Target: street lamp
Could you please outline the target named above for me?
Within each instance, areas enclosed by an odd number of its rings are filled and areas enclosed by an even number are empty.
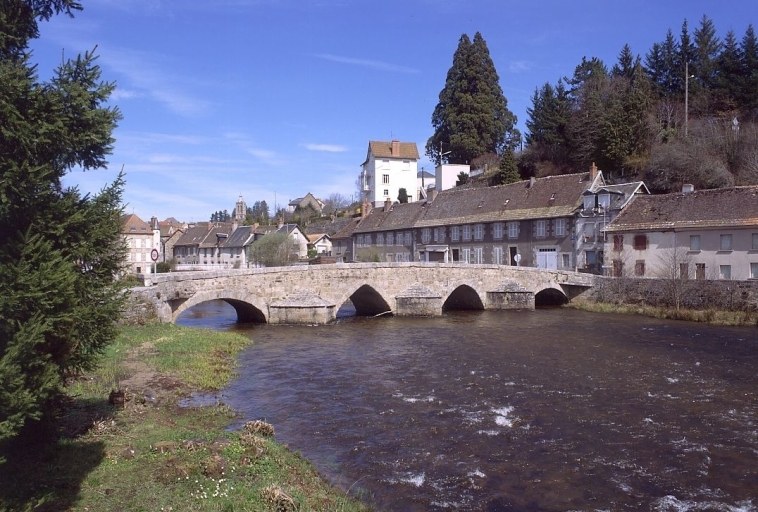
[[[684,122],[685,130],[685,138],[689,137],[688,136],[688,83],[690,78],[694,78],[694,75],[690,75],[688,69],[688,61],[685,61],[685,124]]]

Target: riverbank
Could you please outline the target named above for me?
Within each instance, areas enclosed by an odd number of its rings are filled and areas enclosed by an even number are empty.
[[[758,312],[750,311],[729,311],[714,309],[699,310],[682,308],[678,309],[653,306],[641,304],[620,304],[604,302],[586,301],[572,301],[565,306],[584,311],[607,313],[615,313],[648,316],[661,319],[678,320],[707,323],[712,325],[729,326],[758,326]]]
[[[194,392],[223,389],[234,374],[237,353],[251,342],[242,335],[184,328],[168,324],[153,324],[139,327],[125,327],[108,350],[95,371],[70,383],[67,398],[60,406],[59,428],[45,445],[18,442],[7,464],[0,466],[0,510],[70,511],[131,510],[171,511],[294,510],[362,511],[368,508],[326,483],[308,461],[275,441],[265,424],[248,424],[242,433],[225,430],[235,417],[235,412],[222,403],[196,408],[180,407],[180,401]]]

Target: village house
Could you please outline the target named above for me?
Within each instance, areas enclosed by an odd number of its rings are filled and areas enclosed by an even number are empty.
[[[744,280],[758,278],[758,186],[751,186],[695,191],[691,185],[684,185],[682,192],[662,195],[638,195],[606,228],[605,254],[611,257],[610,273],[615,276],[656,277],[663,278]]]
[[[188,226],[186,230],[174,245],[174,257],[178,269],[185,270],[200,268],[208,269],[215,268],[225,268],[226,264],[221,257],[221,248],[228,238],[233,228],[232,223],[199,222]]]
[[[374,261],[401,262],[418,260],[414,256],[415,251],[414,226],[419,217],[423,212],[428,202],[421,201],[410,203],[392,203],[388,198],[381,208],[372,208],[361,220],[353,232],[353,238],[354,246],[352,251],[355,261]]]
[[[317,255],[332,256],[332,242],[329,235],[325,233],[315,233],[313,234],[307,234],[309,252],[311,249]]]
[[[153,249],[160,250],[160,231],[156,218],[151,219],[152,225],[148,224],[135,214],[130,214],[121,216],[121,234],[125,241],[127,247],[126,262],[126,272],[137,274],[150,272],[153,264],[152,253]]]
[[[362,169],[360,178],[362,190],[366,199],[374,206],[381,206],[388,199],[394,202],[398,198],[400,189],[405,189],[408,197],[408,202],[413,202],[417,196],[418,163],[419,155],[416,143],[393,141],[370,141],[368,148],[366,160],[361,164]]]
[[[318,216],[322,214],[325,203],[309,192],[303,197],[294,199],[288,203],[288,210],[290,213],[307,211],[311,211],[314,216]]]

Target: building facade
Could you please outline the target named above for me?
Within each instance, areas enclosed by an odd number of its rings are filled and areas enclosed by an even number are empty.
[[[148,224],[135,214],[129,214],[121,216],[122,231],[121,233],[125,241],[127,247],[126,262],[126,268],[127,272],[137,274],[152,272],[153,261],[152,256],[152,252],[154,249],[160,253],[161,247],[161,242],[160,229],[156,218],[151,219],[152,225]]]
[[[419,154],[416,143],[393,141],[370,141],[368,148],[366,160],[361,164],[361,186],[364,197],[374,206],[381,206],[388,199],[394,202],[398,198],[400,190],[405,188],[409,202],[413,202],[417,196],[417,179]]]
[[[606,229],[605,253],[612,256],[609,274],[617,277],[624,276],[668,278],[737,280],[758,279],[758,186],[695,191],[688,187],[681,193],[637,196]]]

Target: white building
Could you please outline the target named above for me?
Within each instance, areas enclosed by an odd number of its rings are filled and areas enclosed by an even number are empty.
[[[393,202],[397,201],[400,189],[405,188],[410,203],[416,199],[418,164],[419,155],[416,143],[394,141],[370,141],[366,159],[362,165],[361,179],[362,189],[366,199],[374,206],[382,206],[388,198]]]
[[[121,217],[122,228],[121,229],[121,234],[124,239],[127,246],[127,265],[126,270],[131,273],[139,274],[152,272],[153,263],[152,252],[155,248],[160,253],[160,231],[156,217],[151,219],[151,225],[145,222],[135,214],[128,214]]]
[[[435,182],[436,190],[439,192],[450,189],[455,187],[458,180],[458,175],[462,172],[468,175],[472,174],[469,164],[441,164],[436,167],[435,172]]]

